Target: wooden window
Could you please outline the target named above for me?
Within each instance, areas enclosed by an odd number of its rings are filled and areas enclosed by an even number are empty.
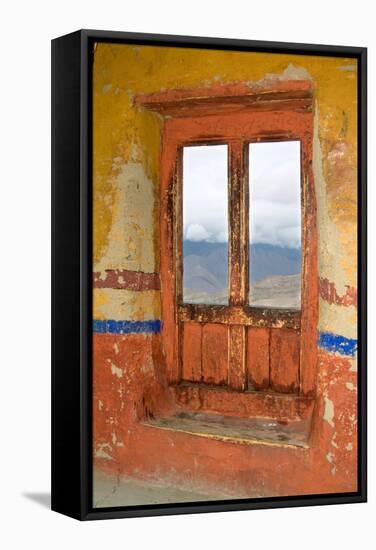
[[[136,98],[136,103],[167,116],[164,124],[161,163],[161,210],[160,214],[163,341],[169,379],[172,384],[186,383],[226,388],[231,392],[273,392],[312,396],[315,390],[316,362],[317,300],[317,250],[316,207],[311,163],[312,155],[313,123],[311,82],[289,81],[254,89],[242,84],[188,91],[173,91]],[[252,224],[252,169],[256,155],[252,160],[252,154],[259,144],[271,144],[295,143],[295,156],[300,165],[300,189],[296,192],[302,203],[298,215],[302,233],[296,235],[301,244],[301,286],[299,303],[271,304],[253,304],[252,272],[253,266],[250,251],[249,228]],[[184,200],[190,201],[189,192],[184,187],[184,178],[189,178],[187,151],[192,155],[209,146],[218,151],[226,151],[228,194],[228,293],[218,300],[193,298],[184,290],[183,225]]]

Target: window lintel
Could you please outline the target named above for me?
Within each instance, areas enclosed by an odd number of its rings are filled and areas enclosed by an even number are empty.
[[[312,82],[308,80],[273,80],[269,79],[258,83],[238,82],[225,85],[221,84],[214,86],[200,87],[192,89],[180,89],[170,90],[149,94],[140,94],[135,96],[134,101],[135,105],[158,113],[164,116],[175,117],[189,117],[249,110],[280,110],[303,111],[308,112],[312,110],[312,99],[313,93]]]

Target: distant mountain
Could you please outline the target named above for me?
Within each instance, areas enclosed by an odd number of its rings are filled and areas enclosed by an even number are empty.
[[[227,288],[228,266],[228,243],[211,243],[203,241],[183,241],[184,269],[184,288],[195,292],[221,295],[221,291]],[[276,276],[287,276],[299,274],[301,267],[301,250],[265,244],[258,243],[251,245],[250,258],[252,268],[250,272],[251,283],[254,284],[268,278]]]
[[[251,288],[250,295],[249,304],[254,307],[285,308],[299,309],[301,301],[301,278],[299,274],[294,275],[271,276],[253,284]],[[224,289],[214,292],[202,292],[191,289],[184,289],[184,300],[189,303],[210,304],[228,304],[228,290]]]
[[[262,280],[266,277],[278,275],[294,275],[300,273],[301,269],[301,249],[297,249],[257,243],[258,244],[251,245],[251,264],[253,268],[251,272],[251,282],[256,282]]]
[[[256,307],[265,307],[292,308],[299,309],[301,302],[301,278],[299,273],[295,275],[276,275],[269,277],[257,282],[252,286],[250,294],[250,305]]]
[[[183,244],[184,270],[184,279],[183,284],[185,288],[212,293],[228,287],[228,258],[227,243],[215,243],[184,241]]]

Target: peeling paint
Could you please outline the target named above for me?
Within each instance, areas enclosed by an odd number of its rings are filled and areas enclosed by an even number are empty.
[[[357,359],[356,361],[356,359],[352,359],[351,362],[349,371],[355,373],[358,371]]]
[[[93,333],[110,334],[119,334],[156,333],[160,332],[161,326],[160,320],[140,321],[114,320],[108,319],[110,320],[93,320]]]
[[[319,330],[324,333],[326,332],[341,335],[346,338],[356,340],[357,338],[357,308],[353,307],[347,307],[345,308],[340,305],[330,304],[320,299],[319,302]]]
[[[355,356],[357,349],[357,340],[355,339],[347,338],[341,335],[337,335],[335,334],[323,332],[319,334],[319,339],[318,346],[330,352],[334,353],[338,353],[344,355]]]
[[[334,427],[334,421],[333,423],[334,415],[334,406],[332,401],[326,397],[324,397],[324,400],[325,406],[323,418],[330,426]]]
[[[275,80],[273,79],[284,80],[312,80],[312,77],[307,69],[301,66],[294,65],[293,63],[289,63],[286,69],[285,68],[281,74],[266,74],[266,80],[270,79]]]
[[[315,183],[317,204],[318,222],[319,246],[319,273],[321,278],[333,282],[339,295],[345,295],[348,287],[352,286],[356,287],[356,275],[354,267],[354,254],[356,257],[356,242],[355,245],[355,252],[353,247],[347,250],[343,247],[340,229],[330,216],[328,192],[328,185],[324,171],[324,161],[319,132],[321,116],[319,104],[316,103],[315,114],[313,150],[313,165],[315,177]],[[345,272],[341,267],[342,258],[349,258],[351,261],[351,268]],[[320,316],[320,320],[324,322],[323,311]],[[353,227],[350,228],[356,234]]]
[[[320,278],[319,283],[320,297],[324,300],[331,304],[342,305],[347,307],[350,306],[357,306],[357,289],[347,285],[346,288],[345,294],[342,295],[338,294],[335,283],[331,282],[326,278]]]
[[[111,450],[111,446],[107,444],[100,444],[96,450],[95,453],[95,457],[103,459],[112,461],[114,459],[113,458],[109,453],[104,450],[107,449]]]
[[[112,84],[111,83],[103,85],[102,90],[103,93],[105,94],[111,91],[112,87]]]
[[[154,272],[157,265],[154,244],[154,183],[147,176],[141,163],[129,162],[118,167],[116,176],[113,176],[113,221],[108,236],[108,244],[105,252],[102,256],[100,261],[95,264],[94,271],[99,272],[110,269],[117,270],[122,269],[134,271]]]
[[[107,289],[96,289],[94,293],[93,302],[93,317],[99,320],[112,319],[117,321],[126,319],[132,321],[138,321],[159,319],[161,315],[160,300],[159,292],[153,290],[138,292],[130,290],[124,290],[105,288]]]
[[[347,72],[356,72],[357,70],[357,65],[353,64],[349,64],[347,65],[343,65],[339,67],[338,66],[338,70],[344,71]]]
[[[120,469],[139,477],[146,475],[177,477],[192,471],[197,481],[209,473],[213,483],[276,491],[280,494],[312,493],[323,487],[331,492],[356,490],[356,417],[357,327],[356,147],[357,131],[356,66],[353,59],[208,50],[97,44],[94,59],[94,182],[94,306],[94,427],[98,464],[119,475]],[[156,413],[161,405],[172,408],[171,393],[164,385],[164,360],[160,337],[161,323],[159,268],[159,166],[163,118],[133,106],[133,98],[138,94],[156,93],[164,89],[187,89],[239,81],[253,84],[269,80],[311,79],[316,100],[313,147],[313,175],[315,183],[319,236],[318,248],[320,303],[318,332],[319,346],[317,414],[312,431],[312,447],[299,459],[285,450],[273,449],[273,462],[278,464],[276,471],[264,467],[271,456],[258,449],[231,448],[216,441],[201,447],[194,438],[146,432],[138,423],[139,417]]]
[[[145,273],[140,271],[116,270],[107,269],[107,270],[100,272],[93,272],[93,288],[103,288],[122,289],[138,291],[153,290],[160,290],[160,282],[158,273]]]
[[[111,368],[111,371],[113,375],[119,377],[117,378],[121,378],[123,377],[123,373],[122,369],[113,364],[110,360],[109,360]]]

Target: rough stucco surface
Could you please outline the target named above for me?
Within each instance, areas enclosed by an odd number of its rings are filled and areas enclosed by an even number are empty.
[[[148,320],[160,318],[160,299],[159,292],[153,290],[141,291],[134,291],[122,289],[117,289],[108,288],[104,289],[95,289],[93,305],[93,315],[95,319],[109,319],[122,320],[126,319],[133,320]]]
[[[104,278],[106,270],[124,270],[159,273],[158,215],[159,191],[159,160],[163,122],[161,116],[133,106],[133,97],[137,94],[239,81],[255,82],[267,79],[312,79],[315,96],[315,128],[313,154],[313,168],[317,201],[319,278],[328,281],[339,297],[335,304],[323,290],[320,297],[318,330],[353,339],[357,338],[356,301],[348,302],[340,298],[356,291],[357,236],[356,231],[357,93],[356,62],[352,59],[117,45],[96,44],[94,57],[93,106],[94,123],[93,208],[93,256],[94,271]],[[138,477],[170,477],[172,472],[191,483],[193,477],[201,488],[203,483],[221,483],[227,474],[225,489],[238,494],[282,494],[356,490],[356,357],[321,350],[318,365],[318,404],[315,411],[315,451],[310,454],[270,451],[279,464],[275,473],[265,465],[265,449],[234,449],[217,442],[204,451],[190,438],[188,443],[179,436],[144,433],[136,421],[139,408],[158,409],[157,396],[163,394],[167,410],[170,405],[163,388],[163,357],[159,335],[139,335],[94,334],[94,388],[95,461],[98,467]],[[160,319],[160,291],[94,288],[94,318],[135,321]],[[142,458],[142,440],[150,450],[159,444],[158,465]],[[213,474],[213,464],[228,453],[233,457],[231,461],[223,459],[221,470]],[[189,451],[190,458],[179,458],[178,444],[182,453]],[[288,477],[294,471],[294,482]]]
[[[101,219],[105,220],[105,213],[108,208],[111,214],[111,221],[106,241],[107,245],[103,254],[95,265],[95,271],[100,271],[104,269],[127,269],[136,271],[151,272],[155,271],[156,265],[156,248],[154,244],[154,225],[155,191],[154,184],[147,176],[141,163],[121,160],[120,156],[113,161],[111,195],[105,191],[97,197],[96,191],[94,204],[99,206]],[[112,202],[108,201],[112,194]],[[96,218],[93,225],[96,227]]]

